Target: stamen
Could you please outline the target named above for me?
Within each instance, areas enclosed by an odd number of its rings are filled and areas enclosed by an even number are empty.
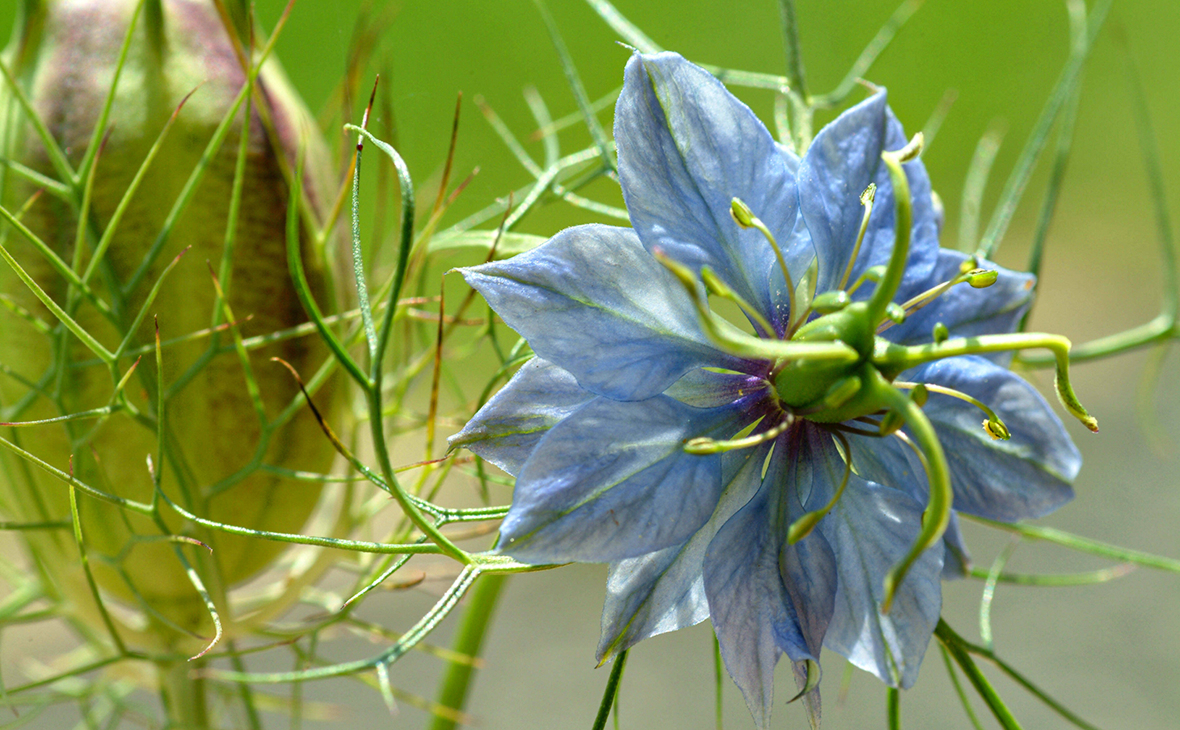
[[[954,286],[963,283],[967,283],[974,288],[985,288],[994,284],[998,277],[999,271],[980,268],[974,259],[966,259],[960,269],[960,273],[951,279],[927,290],[912,298],[900,306],[907,317],[917,311],[926,306]],[[881,322],[878,328],[878,333],[882,332],[898,321]]]
[[[882,152],[881,158],[889,175],[893,189],[894,205],[894,243],[886,269],[866,305],[866,314],[870,322],[879,322],[884,318],[887,306],[891,303],[899,288],[904,276],[910,248],[913,220],[913,203],[907,176],[901,164],[916,156],[921,150],[923,138],[920,132],[903,149],[896,152]]]
[[[733,302],[739,306],[745,314],[751,318],[767,337],[775,336],[774,329],[767,319],[754,307],[743,299],[718,277],[708,265],[701,268],[701,278],[708,291],[715,295]]]
[[[856,261],[865,236],[872,211],[875,197],[876,187],[875,183],[870,183],[860,196],[861,205],[865,208],[857,238],[838,289],[843,289],[847,284]]]
[[[900,163],[907,163],[917,158],[921,153],[924,147],[924,133],[919,130],[912,138],[906,146],[899,150],[889,153],[885,153],[894,157]]]
[[[716,440],[706,437],[694,438],[686,442],[683,448],[686,453],[700,455],[722,453],[756,446],[775,439],[789,428],[795,421],[795,417],[788,413],[782,413],[782,420],[764,432],[732,440]]]
[[[789,306],[788,311],[788,331],[792,330],[795,296],[795,290],[793,281],[781,250],[774,237],[765,225],[751,210],[743,201],[736,197],[731,200],[731,215],[740,227],[747,228],[754,228],[760,231],[773,249],[783,274],[787,289]]]
[[[842,442],[845,459],[845,468],[842,480],[831,500],[822,508],[805,514],[790,525],[787,534],[788,543],[793,545],[808,535],[818,524],[834,507],[840,498],[849,481],[852,470],[850,446],[845,436],[836,430],[831,433]]]
[[[983,411],[987,418],[983,423],[984,430],[996,440],[1010,440],[1010,433],[1005,424],[992,409],[982,402],[969,395],[957,390],[935,384],[925,383],[917,383],[902,381],[895,381],[894,386],[901,389],[914,389],[921,387],[928,391],[950,396],[969,403]]]
[[[915,442],[903,431],[896,431],[893,435],[909,447],[919,460],[923,470],[928,472],[928,468],[927,461],[925,456]]]

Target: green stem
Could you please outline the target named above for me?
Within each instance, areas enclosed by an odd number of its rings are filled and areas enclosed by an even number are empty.
[[[985,676],[971,658],[963,646],[963,640],[941,618],[935,629],[935,635],[971,682],[1004,730],[1022,730],[1021,726],[1011,713]]]
[[[1075,726],[1084,730],[1100,730],[1095,726],[1089,723],[1071,711],[1046,693],[988,648],[975,645],[956,635],[956,640],[965,652],[983,657],[993,663],[1013,680],[1055,712]]]
[[[1074,40],[1069,58],[1056,83],[1005,185],[998,203],[976,253],[987,259],[993,259],[1030,179],[1054,125],[1068,98],[1078,87],[1081,72],[1096,37],[1114,0],[1103,0],[1095,6],[1087,20],[1085,37]]]
[[[617,655],[606,685],[598,713],[591,730],[604,730],[611,711],[614,706],[620,682],[625,668],[628,652],[626,650]]]
[[[715,682],[715,720],[716,730],[723,730],[723,681],[724,673],[719,641],[715,633],[713,634],[713,658]]]
[[[32,33],[37,31],[43,23],[47,5],[46,0],[22,0],[18,10],[18,17],[14,27],[14,36],[27,44]]]
[[[297,296],[315,327],[318,334],[343,368],[366,393],[371,387],[367,376],[356,363],[328,324],[312,294],[302,262],[301,238],[298,213],[300,194],[292,185],[288,206],[286,228],[286,244],[288,268]],[[305,159],[301,152],[296,168],[296,179],[302,179]]]
[[[475,585],[466,610],[462,618],[452,647],[454,652],[473,658],[478,656],[500,594],[507,580],[507,575],[484,575]],[[460,711],[464,709],[475,668],[471,663],[452,661],[448,667],[439,688],[437,699],[439,705]],[[451,730],[457,726],[454,718],[435,715],[431,730]]]
[[[780,0],[781,19],[786,59],[786,91],[793,117],[791,127],[794,132],[796,151],[801,155],[805,152],[811,141],[813,108],[807,88],[806,78],[802,62],[794,0]]]
[[[1107,582],[1123,577],[1135,569],[1135,565],[1129,561],[1113,567],[1075,573],[1053,574],[1033,574],[1001,572],[996,577],[996,582],[1027,586],[1052,587],[1090,585]],[[974,568],[969,573],[970,577],[983,580],[989,580],[992,572]]]
[[[205,680],[198,676],[193,676],[194,671],[200,667],[189,662],[180,662],[172,664],[159,664],[158,668],[161,694],[169,719],[169,727],[179,730],[206,730],[211,728],[206,705]]]
[[[964,513],[960,513],[965,519],[999,529],[1020,534],[1030,540],[1044,540],[1077,551],[1175,573],[1180,573],[1180,560],[1151,554],[1083,537],[1045,526],[1019,523],[1005,523]]]
[[[965,712],[974,730],[984,730],[981,725],[960,682],[954,667],[951,656],[945,646],[940,643],[939,648],[944,660],[948,675]]]
[[[383,361],[391,338],[398,301],[407,271],[409,255],[413,244],[414,217],[415,209],[413,184],[408,168],[399,153],[390,145],[378,139],[362,127],[349,124],[345,128],[361,135],[370,141],[389,158],[397,173],[401,188],[402,210],[401,241],[394,275],[382,321],[376,333],[376,341],[372,345],[367,393],[372,440],[381,475],[406,516],[446,554],[462,564],[471,565],[470,557],[441,533],[434,524],[425,518],[395,477],[386,441],[383,415]],[[364,288],[363,272],[358,272],[357,287]]]
[[[981,597],[979,614],[980,626],[980,635],[984,645],[990,649],[994,647],[993,634],[991,622],[991,608],[994,600],[996,586],[1013,552],[1020,545],[1020,536],[1016,534],[996,558],[987,576]]]
[[[103,601],[91,569],[82,531],[82,527],[75,487],[70,484],[69,491],[69,499],[74,536],[86,580],[92,597],[103,622],[117,651],[121,654],[126,654],[126,648],[110,615]]]
[[[1132,93],[1138,135],[1156,217],[1157,235],[1160,246],[1164,295],[1161,311],[1173,319],[1180,315],[1180,271],[1177,267],[1177,254],[1168,207],[1160,155],[1142,80],[1129,49],[1123,48],[1130,88]]]
[[[896,688],[890,687],[887,691],[887,714],[888,726],[890,730],[901,730],[900,709],[900,691]]]
[[[806,79],[802,62],[794,0],[780,0],[781,19],[784,38],[784,48],[786,56],[786,78],[791,91],[806,99],[807,93]]]

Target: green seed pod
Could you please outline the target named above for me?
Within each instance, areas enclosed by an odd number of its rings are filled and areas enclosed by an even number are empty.
[[[259,530],[298,532],[320,499],[319,483],[284,479],[260,465],[320,472],[329,469],[334,452],[305,406],[289,373],[269,359],[280,356],[309,378],[326,358],[315,338],[290,338],[250,352],[248,376],[227,329],[162,348],[164,396],[156,390],[153,315],[165,342],[226,322],[210,272],[222,263],[233,183],[243,134],[242,113],[236,115],[190,201],[164,237],[170,213],[247,79],[230,33],[211,0],[146,0],[131,38],[89,194],[89,223],[75,246],[87,171],[68,181],[9,85],[0,85],[0,141],[6,157],[65,185],[44,192],[24,210],[22,222],[78,276],[83,275],[133,179],[180,101],[195,92],[176,118],[89,279],[90,298],[25,237],[3,222],[5,247],[52,300],[107,350],[149,348],[124,391],[129,405],[107,417],[32,427],[0,434],[54,467],[95,488],[143,503],[152,503],[154,487],[145,459],[153,458],[165,495],[200,517]],[[219,277],[243,338],[283,330],[307,321],[289,278],[285,247],[289,171],[301,147],[308,158],[302,187],[308,220],[324,213],[334,185],[324,141],[275,60],[269,60],[257,79],[248,131],[240,209],[229,266]],[[165,532],[195,536],[214,550],[180,546],[213,597],[231,634],[235,623],[224,611],[224,592],[272,563],[285,544],[232,535],[190,524],[161,502],[166,532],[153,520],[78,492],[82,536],[100,589],[142,614],[128,622],[125,639],[150,646],[184,646],[176,629],[210,635],[208,614]],[[82,166],[114,77],[137,0],[26,0],[24,21],[3,59],[72,168]],[[111,404],[116,376],[2,263],[0,290],[33,315],[34,321],[0,309],[0,354],[15,377],[0,377],[0,405],[13,420],[28,421],[77,413]],[[0,507],[18,521],[69,520],[68,485],[9,452],[0,464]],[[70,530],[30,533],[28,544],[35,560],[81,616],[96,616]],[[302,260],[314,293],[323,302],[331,302],[324,253],[306,227],[301,233]],[[17,212],[41,186],[17,168],[4,170],[2,204]],[[188,254],[170,271],[138,327],[135,320],[171,260],[188,248]],[[293,402],[293,418],[264,429],[257,410],[271,423]],[[332,394],[327,386],[315,396],[322,410],[331,411]],[[161,400],[165,427],[162,448],[155,435]],[[136,358],[121,357],[114,368],[122,376]]]

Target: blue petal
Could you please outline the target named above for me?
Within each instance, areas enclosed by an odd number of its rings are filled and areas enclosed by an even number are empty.
[[[739,228],[730,215],[731,199],[740,197],[766,225],[781,246],[788,246],[795,223],[798,202],[794,178],[779,147],[757,117],[709,73],[673,53],[632,56],[626,68],[624,86],[616,107],[615,127],[622,191],[634,227],[647,249],[660,248],[675,259],[694,268],[707,265],[747,301],[773,320],[776,300],[785,306],[785,298],[778,298],[771,286],[786,288],[774,254],[761,232]],[[793,277],[800,278],[814,254],[809,240],[799,239],[783,252]]]
[[[843,113],[819,132],[804,157],[798,174],[801,211],[820,258],[818,292],[838,288],[855,245],[863,214],[859,197],[872,181],[877,187],[873,210],[863,243],[849,279],[849,285],[868,267],[888,263],[893,246],[895,213],[892,183],[880,157],[882,151],[901,149],[908,141],[900,124],[886,105],[886,93],[882,91]],[[934,267],[938,250],[938,225],[931,194],[930,180],[920,159],[903,165],[910,187],[913,205],[913,225],[903,289],[911,282],[926,281]],[[857,294],[863,297],[871,293],[872,287],[868,285]]]
[[[983,414],[978,408],[959,399],[931,392],[924,410],[935,427],[948,459],[955,494],[954,509],[1003,522],[1037,518],[1053,511],[1072,498],[1071,484],[1081,466],[1081,456],[1059,419],[1042,396],[1022,378],[981,357],[958,357],[935,362],[906,373],[903,377],[944,386],[966,393],[992,408],[1008,427],[1012,438],[1006,442],[993,439],[982,429]]]
[[[922,554],[896,592],[889,615],[879,613],[885,575],[905,556],[919,533],[924,505],[901,491],[864,480],[854,473],[832,512],[817,527],[837,556],[838,585],[834,610],[823,645],[847,657],[851,663],[874,674],[891,686],[909,688],[914,682],[940,612],[943,550],[936,546]],[[843,468],[843,461],[830,443],[823,454],[829,473]]]
[[[507,324],[528,340],[536,354],[573,374],[584,389],[617,400],[642,400],[660,393],[691,368],[707,365],[739,370],[749,365],[715,349],[700,328],[698,316],[681,283],[643,249],[633,230],[599,225],[585,225],[564,230],[543,245],[510,259],[461,270],[468,283],[480,292]]]
[[[796,176],[801,163],[801,159],[790,146],[779,143],[775,143],[787,167],[788,173]]]
[[[905,345],[931,343],[934,324],[942,322],[953,337],[963,337],[1012,332],[1030,305],[1034,294],[1035,279],[1033,275],[1006,269],[990,262],[984,262],[983,267],[998,270],[998,280],[991,287],[976,289],[965,283],[953,287],[913,314],[903,324],[888,328],[883,334],[886,339]],[[965,254],[944,249],[940,251],[938,263],[925,289],[950,280],[958,275],[961,263],[969,257]],[[916,295],[921,291],[913,291],[909,296]]]
[[[795,488],[789,481],[791,458],[778,448],[757,495],[725,524],[709,546],[705,564],[705,586],[712,620],[727,670],[741,690],[759,728],[769,724],[773,693],[774,666],[784,651],[794,662],[817,661],[836,593],[835,559],[824,537],[814,533],[792,547],[785,541],[790,522],[804,513]]]
[[[612,564],[607,580],[607,593],[602,616],[602,632],[596,658],[601,662],[649,637],[694,625],[709,617],[709,610],[704,588],[703,569],[706,549],[722,525],[754,496],[761,484],[761,468],[769,447],[732,452],[723,457],[723,481],[726,485],[717,507],[709,521],[682,544]]]
[[[868,480],[906,493],[924,505],[928,502],[928,481],[923,466],[912,448],[897,438],[878,438],[847,434],[852,451],[853,462],[858,475]],[[944,580],[961,578],[967,575],[971,564],[970,556],[960,531],[957,517],[953,512],[943,538],[945,549],[943,575]]]
[[[450,449],[465,447],[512,475],[518,474],[525,461],[545,433],[572,412],[596,396],[580,387],[570,373],[540,358],[534,358],[521,367],[508,384],[489,400],[461,430],[448,440]]]
[[[640,402],[619,402],[600,397],[575,411],[547,432],[519,472],[512,508],[501,526],[501,551],[530,563],[605,562],[634,557],[681,543],[699,529],[713,513],[720,497],[722,481],[720,455],[691,455],[682,450],[686,440],[699,436],[730,437],[748,419],[749,403],[742,401],[725,408],[694,409],[664,395]]]

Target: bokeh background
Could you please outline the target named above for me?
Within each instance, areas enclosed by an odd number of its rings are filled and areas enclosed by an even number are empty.
[[[1064,333],[1077,343],[1147,321],[1159,310],[1162,281],[1155,216],[1136,130],[1126,61],[1132,58],[1145,85],[1172,214],[1180,213],[1180,47],[1180,5],[1170,0],[1118,0],[1087,64],[1073,155],[1052,231],[1032,329]],[[464,92],[455,175],[481,168],[448,217],[450,223],[531,180],[482,118],[474,101],[480,95],[524,139],[535,127],[521,91],[535,85],[556,117],[577,109],[540,16],[530,0],[402,0],[385,6],[377,0],[364,17],[385,19],[373,58],[390,93],[394,114],[378,113],[374,130],[396,129],[396,143],[419,183],[436,176],[446,155],[456,94]],[[921,128],[949,89],[958,97],[924,160],[947,209],[943,245],[955,245],[964,175],[978,139],[990,129],[1005,131],[983,207],[985,220],[1068,54],[1068,20],[1062,0],[927,1],[865,77],[889,89],[892,108],[911,131]],[[1114,583],[1076,588],[999,587],[993,610],[997,650],[1047,691],[1100,728],[1180,728],[1180,576],[1141,569]],[[1146,353],[1134,353],[1077,368],[1074,386],[1103,427],[1096,437],[1067,422],[1086,459],[1074,502],[1043,522],[1091,537],[1170,556],[1180,556],[1180,432],[1180,371],[1173,356],[1147,398],[1148,414],[1135,407]],[[608,671],[592,667],[605,570],[598,565],[513,577],[486,645],[487,668],[480,673],[469,707],[485,728],[589,728]],[[659,44],[701,63],[779,73],[784,67],[778,6],[774,0],[616,0],[617,7]],[[712,728],[713,678],[710,629],[700,627],[644,642],[632,653],[621,694],[622,728]],[[277,54],[314,111],[323,106],[346,69],[347,46],[363,7],[357,0],[299,0]],[[813,92],[831,89],[895,7],[895,0],[798,0],[802,53]],[[628,53],[612,30],[581,1],[553,0],[550,7],[592,99],[618,87]],[[844,662],[825,655],[825,728],[884,728],[885,691],[875,679],[856,671],[845,701],[836,701]],[[916,687],[902,696],[903,722],[909,728],[969,728],[933,646]],[[421,727],[426,715],[406,706],[391,720],[377,694],[355,682],[337,681],[306,686],[307,697],[335,704],[353,727]],[[1006,266],[1023,267],[1050,164],[1043,160],[997,258]],[[406,629],[434,600],[430,581],[423,589],[378,597],[365,606],[366,616],[397,631]],[[1024,545],[1009,564],[1013,571],[1087,570],[1108,564],[1051,547]],[[944,616],[967,638],[977,638],[980,580],[946,584]],[[51,655],[56,637],[7,631],[2,651],[5,679],[18,676],[23,660]],[[993,681],[1027,728],[1065,728],[1066,723],[993,670]],[[392,668],[393,684],[431,697],[441,662],[415,653]],[[556,204],[528,217],[520,230],[543,235],[593,218],[583,211]],[[977,564],[987,567],[1007,537],[967,526]],[[802,709],[782,706],[794,684],[783,670],[774,727],[803,727]],[[738,693],[726,679],[724,693],[726,728],[753,726]],[[740,91],[740,95],[769,123],[773,104],[770,92]],[[279,0],[259,0],[258,17],[269,29],[282,11]],[[373,645],[342,643],[335,650],[341,660],[372,655]],[[582,148],[590,138],[576,127],[562,135],[563,152]],[[0,29],[11,27],[15,1],[0,2]],[[71,727],[75,720],[61,714],[44,727]],[[461,486],[447,498],[458,504],[471,497]],[[594,193],[622,204],[605,183]],[[431,638],[445,644],[449,624]],[[1050,379],[1039,372],[1029,377],[1046,387]]]

